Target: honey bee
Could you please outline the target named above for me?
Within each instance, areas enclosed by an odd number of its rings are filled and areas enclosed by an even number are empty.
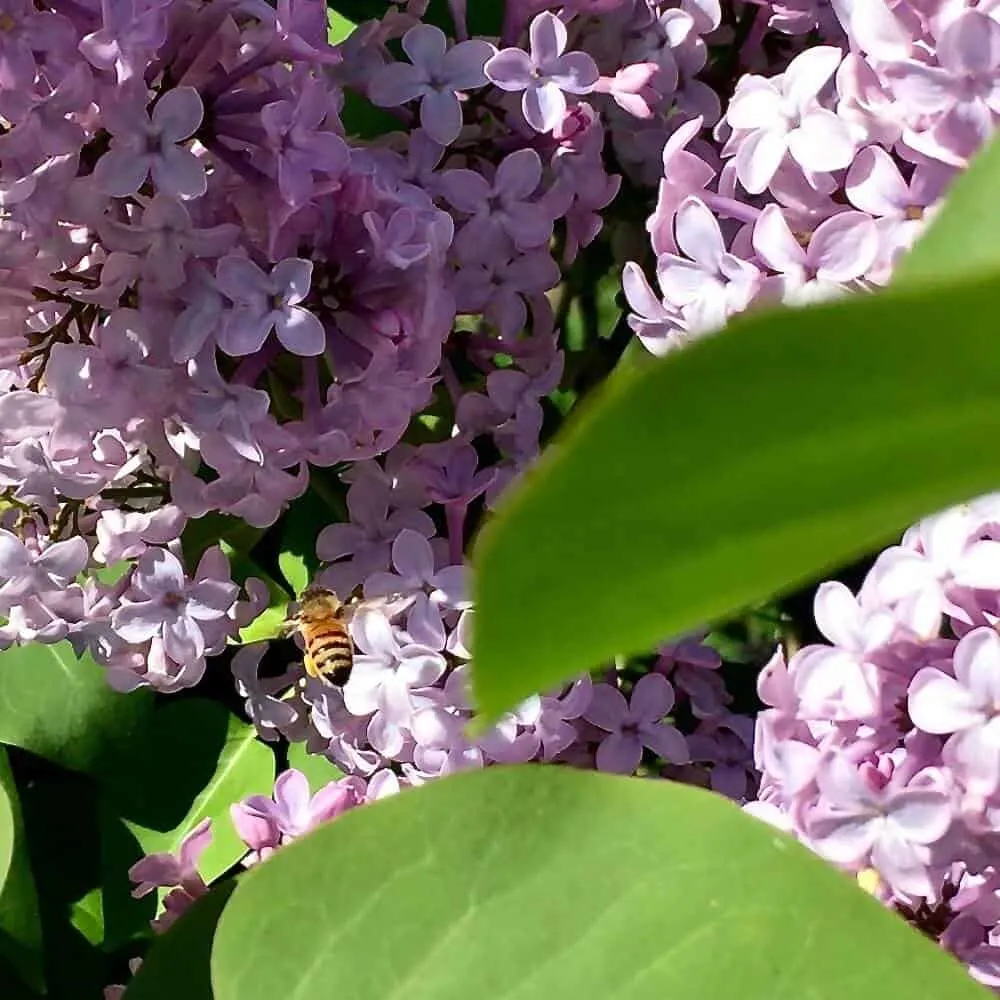
[[[372,609],[389,605],[391,597],[342,602],[337,594],[322,586],[311,584],[303,592],[298,602],[298,611],[287,619],[283,631],[287,636],[296,633],[302,636],[304,647],[304,666],[307,676],[340,687],[347,682],[353,665],[354,645],[349,632],[349,624],[360,609]]]

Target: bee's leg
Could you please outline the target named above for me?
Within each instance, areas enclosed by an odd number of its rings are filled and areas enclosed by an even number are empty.
[[[300,623],[298,614],[294,614],[287,617],[283,623],[279,626],[278,635],[281,638],[288,638],[300,627]]]

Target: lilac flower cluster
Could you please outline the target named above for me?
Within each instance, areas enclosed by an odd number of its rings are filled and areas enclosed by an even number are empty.
[[[1000,786],[1000,731],[996,723],[1000,681],[1000,496],[993,495],[925,519],[879,555],[856,596],[840,582],[823,583],[815,598],[816,623],[830,644],[804,646],[786,661],[780,649],[759,677],[759,694],[768,708],[757,717],[754,754],[762,775],[759,800],[745,808],[797,835],[817,853],[849,871],[863,872],[878,896],[963,961],[977,980],[1000,989],[1000,861],[996,840]]]
[[[248,852],[241,861],[247,868],[268,857],[277,849],[361,803],[364,783],[355,777],[331,782],[311,796],[308,781],[300,771],[290,768],[277,777],[272,796],[257,795],[233,805],[230,811],[233,828]],[[133,885],[132,896],[138,900],[158,890],[166,890],[158,913],[151,923],[154,933],[163,934],[198,899],[208,894],[209,888],[198,869],[200,859],[213,840],[213,822],[207,818],[201,821],[184,837],[175,853],[157,853],[145,856],[130,868],[128,875]],[[125,984],[105,986],[104,1000],[121,1000],[125,992]],[[133,976],[142,964],[141,957],[128,963]]]
[[[314,0],[282,0],[275,9],[260,0],[140,0],[126,5],[24,1],[5,8],[0,36],[0,210],[3,330],[0,354],[0,582],[1,643],[68,640],[94,655],[121,689],[146,683],[166,692],[198,682],[205,661],[261,610],[268,595],[254,579],[241,605],[222,554],[211,550],[196,567],[184,566],[178,541],[188,521],[216,512],[268,527],[309,484],[309,469],[365,463],[395,447],[442,380],[462,407],[462,439],[419,456],[435,473],[425,485],[447,508],[456,561],[461,551],[462,511],[489,486],[494,493],[537,453],[541,397],[558,382],[561,361],[548,297],[562,275],[549,247],[557,220],[565,220],[567,259],[596,236],[618,181],[602,165],[603,125],[583,99],[600,81],[591,57],[565,50],[567,27],[548,11],[531,21],[532,55],[548,66],[545,86],[507,49],[485,40],[450,41],[439,28],[419,22],[419,3],[359,27],[341,47],[328,44],[325,7]],[[352,140],[341,116],[348,91],[394,111],[403,129],[375,143]],[[503,460],[481,473],[468,440],[493,430]],[[448,354],[475,364],[487,393],[464,392]],[[379,520],[378,497],[360,517],[367,530]],[[473,316],[475,332],[453,333],[457,316]],[[96,570],[127,562],[116,583]],[[387,46],[398,39],[408,61],[394,61]]]
[[[466,731],[473,714],[467,686],[474,612],[465,592],[464,566],[450,563],[449,539],[433,537],[432,519],[415,505],[432,501],[415,490],[421,479],[404,472],[391,484],[378,463],[358,467],[349,500],[375,489],[384,489],[382,526],[397,526],[394,540],[376,538],[355,523],[331,525],[320,535],[319,550],[327,559],[340,555],[317,579],[344,592],[358,579],[367,598],[392,595],[392,601],[364,604],[349,625],[356,648],[352,673],[342,688],[306,676],[300,662],[275,677],[259,675],[266,643],[245,646],[233,658],[233,671],[247,711],[263,739],[301,741],[362,782],[359,791],[367,801],[464,768],[539,760],[631,774],[658,760],[694,781],[715,786],[743,802],[752,788],[751,719],[730,713],[731,699],[718,675],[722,657],[695,637],[662,649],[651,671],[634,679],[613,669],[600,684],[585,675],[558,691],[530,698],[488,732],[475,739]],[[669,719],[676,715],[675,702],[695,720],[690,729],[695,749]]]
[[[626,265],[623,282],[632,311],[629,323],[649,350],[659,354],[722,326],[730,316],[759,302],[802,303],[886,284],[895,260],[911,245],[950,183],[994,129],[1000,105],[995,95],[1000,79],[1000,27],[994,3],[957,0],[836,0],[832,2],[760,3],[738,54],[753,71],[740,77],[725,109],[691,98],[689,115],[650,124],[662,153],[657,206],[646,224],[657,266],[655,291],[636,262]],[[681,11],[666,11],[658,21],[644,3],[623,6],[629,14],[621,37],[647,45],[679,25]],[[644,134],[632,127],[617,140],[625,156],[646,169],[651,158],[642,155]],[[766,59],[766,37],[771,28],[791,35],[778,66]],[[719,34],[718,4],[703,3],[702,13],[712,12],[711,28]],[[710,126],[712,143],[699,137]]]

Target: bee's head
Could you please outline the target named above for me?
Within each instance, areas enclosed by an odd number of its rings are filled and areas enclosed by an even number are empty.
[[[336,613],[341,606],[341,602],[335,593],[327,588],[312,583],[302,593],[297,603],[301,611],[307,614],[325,614]]]

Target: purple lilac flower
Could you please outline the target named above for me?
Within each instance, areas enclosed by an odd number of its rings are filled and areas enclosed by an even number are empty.
[[[85,567],[89,554],[85,540],[79,537],[52,544],[41,552],[33,552],[11,532],[0,529],[0,599],[8,604],[30,594],[59,590],[67,586]]]
[[[1000,784],[1000,637],[993,628],[979,628],[967,633],[955,648],[951,665],[952,672],[946,672],[938,667],[924,667],[914,677],[909,687],[907,709],[914,724],[927,733],[951,736],[942,752],[963,775],[967,785],[981,787],[986,794],[994,792]]]
[[[361,801],[356,783],[349,778],[328,784],[314,795],[310,795],[309,785],[305,775],[294,769],[289,769],[278,776],[274,786],[273,798],[261,795],[255,795],[231,807],[231,818],[237,833],[251,851],[244,862],[248,866],[264,860],[278,848],[305,834],[319,825],[337,817]]]
[[[630,774],[639,767],[645,747],[672,763],[687,763],[689,756],[686,740],[675,727],[661,721],[674,705],[674,691],[669,682],[659,674],[648,674],[637,681],[629,700],[616,688],[606,684],[598,684],[593,689],[590,703],[584,714],[585,719],[607,733],[597,750],[597,765],[601,770]]]
[[[148,549],[140,558],[133,575],[127,599],[112,617],[112,627],[127,642],[140,643],[155,637],[162,638],[165,654],[180,663],[200,658],[205,650],[204,625],[226,616],[235,599],[237,589],[233,584],[210,580],[191,584],[186,580],[179,560],[170,552],[161,548]]]
[[[154,929],[162,933],[198,898],[208,893],[208,888],[197,869],[198,860],[212,841],[211,819],[204,819],[184,837],[176,855],[163,853],[146,856],[130,868],[128,874],[135,886],[132,891],[133,898],[141,898],[158,888],[166,888],[171,890],[163,900],[164,912],[152,922]]]
[[[203,195],[208,187],[204,167],[191,151],[179,145],[195,133],[202,121],[203,105],[198,92],[192,87],[179,87],[164,94],[147,114],[142,96],[133,88],[124,88],[117,103],[109,103],[106,112],[106,126],[113,136],[109,151],[98,161],[94,172],[95,182],[104,193],[114,197],[125,197],[136,193],[149,176],[158,192],[170,196],[189,199]]]
[[[324,351],[327,339],[323,325],[312,312],[300,305],[309,293],[313,268],[312,262],[297,258],[289,258],[277,263],[267,275],[255,263],[245,258],[231,255],[219,260],[216,279],[219,288],[234,304],[219,333],[219,347],[234,357],[244,356],[260,350],[269,333],[274,330],[282,345],[295,354],[312,357]]]
[[[540,133],[552,132],[565,116],[567,108],[565,93],[580,95],[589,93],[597,84],[600,74],[592,58],[585,52],[565,53],[568,38],[566,28],[561,20],[549,12],[543,12],[533,19],[530,28],[530,54],[518,48],[505,48],[492,57],[485,65],[485,74],[494,85],[508,92],[523,92],[521,106],[524,117],[530,126]]]
[[[745,76],[739,83],[726,114],[727,120],[740,137],[736,154],[736,169],[741,183],[752,195],[765,191],[788,154],[804,170],[829,171],[847,167],[853,158],[855,144],[845,123],[833,112],[823,107],[817,99],[835,72],[842,58],[840,50],[831,46],[818,46],[807,50],[795,58],[777,81],[757,76]]]
[[[403,37],[401,45],[412,63],[390,63],[374,76],[369,87],[369,95],[373,103],[382,107],[393,107],[420,98],[420,123],[429,137],[442,146],[447,146],[456,140],[461,132],[463,116],[459,93],[485,86],[487,81],[483,66],[497,52],[490,43],[480,40],[463,41],[449,49],[444,32],[432,25],[419,25],[410,29]]]
[[[933,891],[926,874],[928,859],[922,849],[942,839],[952,823],[952,809],[947,792],[930,784],[922,785],[915,781],[904,787],[884,777],[874,768],[864,768],[864,777],[842,756],[835,756],[821,766],[818,773],[819,786],[825,803],[812,813],[809,822],[810,837],[817,850],[833,860],[843,863],[862,864],[868,860],[898,889],[927,896]]]

